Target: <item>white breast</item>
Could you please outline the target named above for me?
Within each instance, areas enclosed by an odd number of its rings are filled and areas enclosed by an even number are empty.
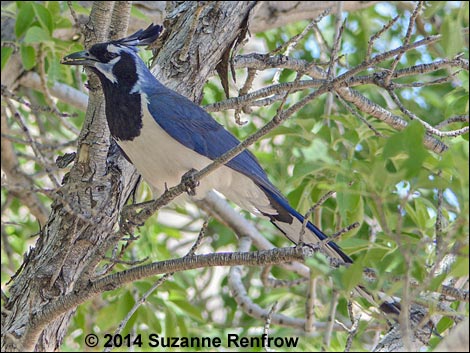
[[[147,109],[143,109],[143,125],[140,135],[131,141],[118,141],[119,145],[124,151],[145,180],[154,190],[154,197],[160,196],[165,189],[179,184],[183,175],[192,169],[200,170],[210,164],[211,160],[186,147],[174,139],[160,127],[158,123],[149,114]],[[214,189],[220,192],[229,199],[250,212],[255,212],[260,209],[264,212],[277,213],[270,206],[268,200],[262,191],[246,176],[226,166],[222,166],[214,172],[203,178],[196,190],[196,198],[200,199],[204,198],[208,191]]]

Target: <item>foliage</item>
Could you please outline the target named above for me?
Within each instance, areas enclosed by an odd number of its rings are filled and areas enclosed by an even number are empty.
[[[337,243],[360,265],[345,269],[335,270],[321,264],[322,259],[314,259],[318,273],[318,300],[325,306],[315,306],[315,321],[328,322],[329,304],[333,289],[342,293],[338,305],[338,320],[348,323],[347,299],[350,291],[361,279],[362,267],[375,268],[379,280],[370,288],[383,288],[391,294],[401,296],[405,283],[394,279],[414,279],[423,286],[421,292],[437,290],[441,285],[468,280],[468,220],[469,208],[468,135],[443,139],[450,149],[439,155],[423,147],[425,128],[416,120],[400,133],[373,118],[365,117],[383,137],[379,137],[336,99],[331,114],[327,114],[328,95],[322,95],[251,148],[267,171],[272,181],[284,193],[295,208],[304,213],[328,191],[336,190],[336,196],[328,199],[315,215],[315,222],[329,235],[357,221],[361,226],[341,236]],[[230,332],[245,336],[262,335],[264,323],[242,312],[227,288],[228,268],[208,268],[176,274],[157,289],[129,320],[121,335],[157,333],[162,336],[197,336],[226,337]],[[60,39],[56,33],[72,27],[66,2],[15,2],[1,9],[15,20],[15,39],[10,43],[2,43],[2,71],[12,54],[19,51],[24,70],[42,73],[48,87],[58,82],[78,87],[87,79],[84,73],[59,64],[61,56],[81,48],[80,41]],[[184,255],[198,234],[204,214],[192,206],[176,205],[165,209],[140,228],[139,236],[122,255],[123,263],[115,265],[115,271],[126,269],[127,263],[146,258],[155,261]],[[84,113],[63,102],[55,101],[58,112],[74,112],[74,118],[38,108],[51,105],[51,99],[43,93],[24,88],[17,93],[32,105],[16,104],[31,134],[37,139],[49,167],[60,182],[68,169],[58,170],[53,162],[59,155],[74,152],[78,129],[82,127]],[[340,72],[361,63],[367,50],[369,38],[398,13],[401,17],[374,45],[373,55],[400,45],[407,28],[410,14],[396,4],[388,3],[347,14],[338,68]],[[462,28],[468,27],[468,3],[432,2],[427,6],[421,19],[423,24],[413,36],[413,41],[440,32],[444,39],[423,49],[411,51],[398,63],[397,69],[463,53],[468,60],[468,42],[461,33]],[[102,295],[78,307],[62,349],[83,351],[85,335],[92,332],[101,335],[113,332],[135,303],[154,283],[154,277]],[[468,114],[468,71],[461,71],[450,80],[439,84],[404,88],[396,92],[406,108],[433,126],[453,116]],[[36,219],[8,187],[2,187],[2,291],[8,291],[7,282],[23,262],[23,255],[36,241],[40,230]],[[277,300],[279,313],[296,317],[304,317],[306,284],[288,288],[267,288],[259,281],[261,269],[245,269],[244,281],[254,302],[264,308],[270,308]],[[21,168],[29,173],[36,188],[46,190],[54,187],[15,120],[8,119],[9,131],[5,137],[11,139]],[[230,112],[216,113],[215,117],[241,139],[254,132],[277,113],[278,103],[243,115],[244,126],[237,126]],[[201,253],[236,250],[237,240],[232,231],[215,220],[211,220]],[[303,30],[308,22],[300,22],[258,34],[252,38],[254,45],[272,50]],[[322,64],[324,58],[316,37],[312,34],[305,37],[289,56]],[[276,247],[290,245],[269,223],[246,214]],[[370,349],[372,335],[365,319],[359,326],[352,350]],[[215,78],[206,85],[204,105],[224,99],[219,79]],[[385,90],[365,85],[357,89],[373,101],[392,106]],[[325,349],[321,335],[310,337],[300,334],[298,350],[313,351]],[[332,45],[335,32],[334,16],[329,16],[319,24],[327,42]],[[348,332],[334,331],[328,350],[344,350]],[[271,326],[272,337],[299,336],[299,332],[289,328]],[[435,328],[439,334],[444,334],[453,324],[452,316],[444,316]],[[289,280],[297,278],[294,273],[275,267],[272,272],[277,278]],[[294,74],[290,69],[280,69],[279,82],[291,82]],[[468,305],[457,301],[450,306],[461,315],[468,316]],[[291,95],[286,104],[290,106],[311,92],[304,90]],[[260,85],[271,85],[276,69],[258,78]],[[139,191],[140,201],[152,197],[144,184]],[[435,80],[449,73],[442,70],[431,73],[427,80]],[[43,191],[39,200],[48,208],[52,202]],[[444,262],[449,268],[435,267],[446,253],[451,254]],[[416,81],[416,77],[406,77],[397,82],[405,84]],[[74,3],[75,11],[85,14],[88,10]],[[246,72],[239,69],[237,82],[242,82]],[[436,229],[436,217],[441,217],[442,229]],[[457,128],[465,126],[463,122],[452,126]]]

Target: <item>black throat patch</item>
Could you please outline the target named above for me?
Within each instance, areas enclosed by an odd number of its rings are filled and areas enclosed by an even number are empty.
[[[117,79],[116,83],[110,82],[100,71],[94,70],[98,75],[102,84],[105,97],[106,111],[106,116],[111,135],[117,140],[124,141],[132,140],[139,135],[143,124],[142,120],[143,116],[141,101],[141,95],[138,93],[131,94],[130,92],[138,81],[138,76],[134,59],[128,53],[122,53],[121,58],[115,65],[113,69],[113,74]]]

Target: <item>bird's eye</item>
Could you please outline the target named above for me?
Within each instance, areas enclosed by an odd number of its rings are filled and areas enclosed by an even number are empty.
[[[107,59],[109,61],[117,57],[118,55],[118,54],[111,52],[106,52],[105,55],[105,59]]]

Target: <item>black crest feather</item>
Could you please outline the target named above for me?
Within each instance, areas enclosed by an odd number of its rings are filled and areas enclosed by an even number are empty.
[[[143,46],[148,45],[155,41],[159,36],[163,29],[163,27],[159,25],[150,24],[145,30],[141,29],[129,36],[112,42],[113,43],[130,47],[137,46]]]

